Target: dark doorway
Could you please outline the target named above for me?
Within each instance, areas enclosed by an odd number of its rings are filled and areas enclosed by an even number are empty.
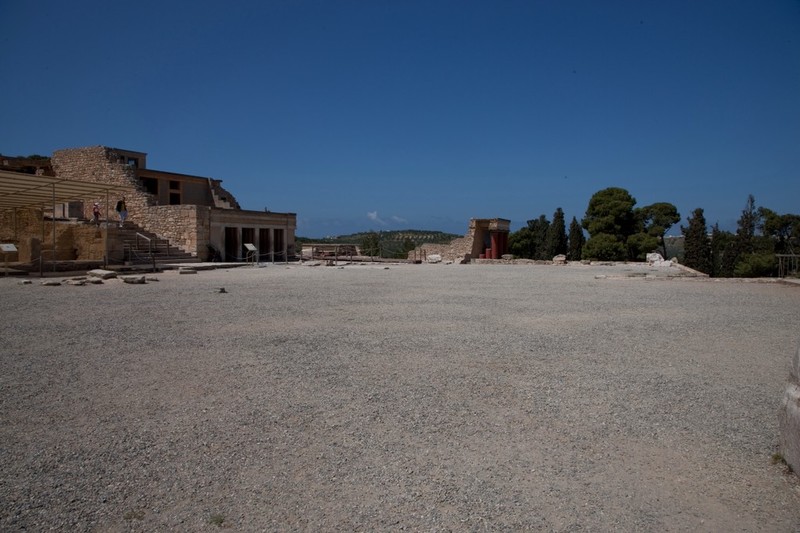
[[[286,260],[283,248],[284,248],[284,234],[285,230],[281,229],[274,229],[274,247],[275,255],[276,259]]]
[[[238,229],[235,227],[225,227],[225,254],[224,261],[236,261],[239,257],[239,252]]]
[[[256,245],[255,238],[255,228],[242,228],[241,233],[242,238],[241,257],[245,258],[248,256],[248,252],[243,245],[246,243]]]

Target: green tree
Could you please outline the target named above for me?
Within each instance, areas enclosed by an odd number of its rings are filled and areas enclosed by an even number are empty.
[[[711,244],[707,232],[706,222],[702,208],[696,208],[692,215],[687,218],[688,223],[688,227],[681,226],[681,231],[684,236],[684,257],[683,261],[686,266],[707,274],[712,274],[712,263]]]
[[[547,260],[547,237],[550,224],[545,215],[543,213],[538,219],[534,220],[528,221],[528,225],[531,231],[532,240],[534,248],[533,258],[539,260]]]
[[[636,201],[626,190],[621,188],[612,187],[596,192],[591,198],[581,225],[589,232],[590,237],[585,246],[582,254],[591,258],[610,260],[625,260],[628,256],[628,250],[625,245],[627,238],[637,232],[637,219],[633,210]],[[617,244],[612,246],[612,240]]]
[[[649,235],[656,238],[661,246],[663,253],[663,257],[667,259],[666,245],[664,241],[664,236],[671,227],[680,221],[680,215],[677,209],[673,204],[665,202],[659,202],[644,207],[638,210],[637,209],[644,231]]]
[[[589,238],[582,251],[582,257],[590,259],[605,260],[617,260],[624,259],[626,255],[626,250],[624,244],[611,234],[599,233]]]
[[[775,275],[777,271],[777,259],[775,255],[775,249],[776,241],[770,236],[763,233],[764,228],[773,224],[775,219],[771,218],[768,224],[764,222],[763,215],[770,215],[769,211],[756,207],[755,200],[751,193],[748,198],[744,209],[737,223],[737,230],[733,244],[729,247],[732,257],[726,263],[726,274],[738,277],[758,277]]]
[[[596,192],[591,198],[581,225],[589,232],[590,237],[601,234],[613,235],[620,243],[624,243],[628,236],[636,233],[636,218],[632,209],[636,202],[626,189],[612,187]]]
[[[534,248],[530,228],[526,226],[509,235],[509,241],[508,243],[509,251],[515,256],[520,258],[533,259]]]
[[[756,229],[760,226],[761,222],[759,211],[755,205],[754,197],[751,193],[748,197],[746,205],[737,223],[736,239],[738,255],[752,253],[755,245],[754,240],[756,233]]]
[[[628,237],[625,244],[628,259],[643,261],[646,259],[646,255],[658,249],[659,243],[658,238],[645,232],[639,232]]]
[[[376,256],[380,256],[381,247],[380,244],[380,233],[373,231],[371,231],[364,234],[361,241],[361,254],[372,257]]]
[[[569,247],[568,256],[570,260],[576,261],[580,261],[582,257],[582,252],[585,242],[585,237],[583,231],[583,229],[574,215],[570,225],[569,234]]]
[[[563,210],[559,207],[554,214],[552,223],[549,226],[547,234],[547,256],[552,259],[556,255],[562,254],[566,255],[568,248],[568,243],[566,231],[564,214]]]
[[[780,215],[773,211],[763,207],[759,207],[759,216],[761,220],[761,230],[762,234],[776,240],[775,245],[775,253],[793,253],[797,246],[800,236],[800,216],[792,214]]]
[[[735,248],[735,236],[730,232],[721,230],[716,223],[712,228],[711,242],[712,264],[712,277],[732,277],[734,274],[734,270],[737,256]]]

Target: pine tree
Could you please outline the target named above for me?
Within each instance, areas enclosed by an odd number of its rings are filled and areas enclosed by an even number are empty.
[[[712,277],[732,277],[737,257],[735,242],[735,237],[731,232],[720,230],[719,225],[715,224],[712,228],[711,241],[712,263]]]
[[[585,243],[585,238],[582,227],[574,215],[570,225],[569,233],[568,254],[569,259],[573,261],[579,261],[582,257],[582,250]]]
[[[567,253],[567,236],[565,226],[564,214],[563,210],[559,207],[554,214],[553,220],[548,229],[547,238],[547,257],[552,258],[558,255]]]
[[[712,274],[712,267],[711,244],[707,234],[706,222],[704,216],[704,212],[702,208],[697,208],[690,217],[687,218],[688,223],[688,227],[681,226],[681,231],[685,238],[684,245],[684,264],[689,267],[707,274]]]
[[[547,236],[550,223],[543,213],[538,219],[528,221],[528,225],[531,235],[533,251],[532,258],[539,260],[547,260]]]
[[[737,223],[736,241],[739,254],[747,254],[753,252],[756,228],[761,225],[761,217],[759,212],[755,205],[754,195],[750,194],[745,207],[740,218]]]

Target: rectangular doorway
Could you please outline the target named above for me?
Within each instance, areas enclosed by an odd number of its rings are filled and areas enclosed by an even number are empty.
[[[224,261],[236,261],[239,257],[239,248],[240,248],[238,236],[238,228],[234,227],[225,227],[225,239]]]
[[[242,228],[241,231],[242,246],[241,251],[241,257],[246,259],[248,252],[244,246],[245,243],[256,245],[255,236],[255,228]]]
[[[270,237],[270,230],[267,228],[259,228],[259,251],[261,258],[267,260],[272,261],[272,255],[269,253],[272,251]]]

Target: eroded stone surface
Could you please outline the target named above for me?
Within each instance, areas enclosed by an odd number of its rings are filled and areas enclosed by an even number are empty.
[[[87,272],[87,276],[103,279],[109,279],[117,277],[117,273],[113,271],[102,269],[94,269]]]
[[[143,276],[124,276],[120,277],[121,280],[126,283],[131,284],[145,284],[146,280],[145,276],[141,275]]]
[[[784,458],[794,471],[800,473],[800,346],[793,357],[791,373],[791,380],[784,393],[779,414],[779,419],[781,447],[781,452]]]

